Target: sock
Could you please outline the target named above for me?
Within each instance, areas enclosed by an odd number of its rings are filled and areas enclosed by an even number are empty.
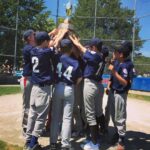
[[[33,146],[38,143],[38,137],[32,136],[31,139],[29,147],[31,148],[35,147]]]
[[[102,116],[98,117],[96,117],[97,124],[100,125],[101,129],[104,130],[105,128],[105,117],[103,113]]]
[[[91,135],[91,139],[94,144],[97,144],[98,134],[98,129],[97,125],[93,125],[95,126],[89,126],[90,128]]]

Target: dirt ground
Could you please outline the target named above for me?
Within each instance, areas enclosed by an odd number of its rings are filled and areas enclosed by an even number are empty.
[[[127,121],[127,132],[126,149],[129,150],[150,150],[150,102],[137,100],[129,98],[128,100],[127,109],[128,114]],[[16,94],[14,95],[0,96],[0,139],[9,143],[16,144],[22,146],[23,146],[24,142],[24,139],[21,133],[21,119],[22,99],[22,95],[20,94]],[[80,150],[80,145],[83,139],[72,139],[72,143],[75,150]],[[115,147],[111,147],[108,143],[109,142],[102,141],[101,150],[115,150]],[[48,145],[49,145],[49,138],[44,137],[46,138],[41,137],[40,142],[45,147],[44,149],[46,150]],[[105,105],[107,101],[107,97],[105,94],[104,99],[104,105]],[[105,137],[105,140],[109,141],[110,136]],[[112,129],[114,128],[110,127],[110,131],[114,130]]]

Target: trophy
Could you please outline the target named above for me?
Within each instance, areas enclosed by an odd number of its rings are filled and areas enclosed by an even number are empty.
[[[66,14],[67,16],[63,23],[61,23],[58,27],[58,29],[64,29],[62,28],[67,29],[73,31],[74,29],[74,28],[70,21],[70,18],[72,14],[72,9],[73,9],[71,0],[69,0],[67,4],[66,5]]]
[[[67,16],[63,23],[59,24],[58,28],[56,28],[50,32],[49,31],[49,36],[50,36],[52,40],[50,44],[48,45],[53,45],[51,44],[52,42],[54,46],[57,47],[59,44],[60,39],[61,39],[66,35],[68,36],[68,34],[65,34],[69,31],[70,35],[72,33],[74,33],[74,28],[70,21],[70,18],[72,14],[72,7],[73,9],[72,5],[71,0],[69,0],[67,4],[66,5],[66,14]],[[63,30],[63,29],[67,29],[68,30]]]

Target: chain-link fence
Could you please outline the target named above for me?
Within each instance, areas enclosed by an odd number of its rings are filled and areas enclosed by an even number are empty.
[[[111,46],[122,41],[123,40],[127,40],[132,41],[134,48],[133,60],[138,74],[141,75],[147,74],[149,73],[150,55],[150,37],[148,33],[149,31],[150,21],[150,9],[149,11],[150,4],[149,0],[143,0],[145,1],[140,0],[134,1],[136,0],[132,0],[131,3],[130,9],[134,10],[135,8],[135,16],[130,17],[120,18],[120,16],[113,16],[113,17],[109,15],[105,16],[102,14],[97,14],[98,11],[94,11],[99,9],[99,5],[93,5],[93,16],[91,16],[91,14],[86,15],[85,16],[86,12],[81,15],[83,16],[76,16],[79,22],[83,22],[83,28],[81,23],[81,26],[77,27],[78,25],[74,24],[78,29],[77,33],[80,35],[81,40],[85,43],[90,39],[93,37],[100,36],[103,34],[102,41],[103,39],[103,43],[111,48]],[[1,45],[0,50],[0,71],[1,73],[6,72],[12,72],[12,68],[14,68],[14,66],[17,71],[18,70],[22,69],[22,59],[18,53],[22,53],[20,49],[18,49],[18,44],[17,47],[17,52],[15,55],[15,44],[16,30],[8,27],[2,26],[0,26],[0,41]],[[120,24],[121,20],[124,20],[133,21],[134,18],[135,27],[136,27],[137,20],[139,21],[141,28],[141,30],[139,34],[140,38],[140,40],[139,40],[132,36],[134,36],[133,32],[133,28],[134,26],[130,26],[128,32],[128,36],[114,37],[113,38],[114,32],[116,32],[115,28],[120,28],[121,32],[123,32],[123,34],[126,34],[126,27],[121,26]],[[99,28],[101,24],[105,24],[106,28]],[[137,48],[139,45],[143,45],[143,47],[140,47],[137,52]],[[84,20],[86,20],[86,24],[87,28],[85,28]],[[62,18],[65,16],[62,16],[58,14],[58,17]],[[62,1],[60,1],[60,6],[62,6]],[[18,41],[22,39],[18,37]],[[145,58],[141,55],[143,55],[148,58]],[[95,0],[96,3],[99,0]],[[109,28],[107,27],[108,25],[109,23]],[[129,38],[124,38],[124,37],[128,37]],[[83,29],[84,26],[84,30]]]

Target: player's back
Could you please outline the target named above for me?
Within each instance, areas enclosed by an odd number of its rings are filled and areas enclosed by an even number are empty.
[[[75,84],[78,78],[81,77],[82,73],[79,66],[79,62],[75,59],[66,54],[64,54],[60,56],[60,60],[58,64],[57,65],[57,70],[56,72],[58,77],[58,81],[67,83],[69,85]]]
[[[83,59],[84,59],[86,66],[85,64],[84,74],[84,78],[88,78],[91,79],[96,80],[95,77],[95,75],[98,69],[99,65],[99,63],[103,62],[102,61],[102,58],[100,54],[96,52],[88,50],[87,50],[85,54],[83,55]]]
[[[34,85],[35,84],[51,84],[53,79],[52,66],[51,61],[50,61],[53,56],[53,50],[48,48],[40,48],[36,47],[31,50],[31,58],[33,71],[32,74],[32,79],[31,79]]]

